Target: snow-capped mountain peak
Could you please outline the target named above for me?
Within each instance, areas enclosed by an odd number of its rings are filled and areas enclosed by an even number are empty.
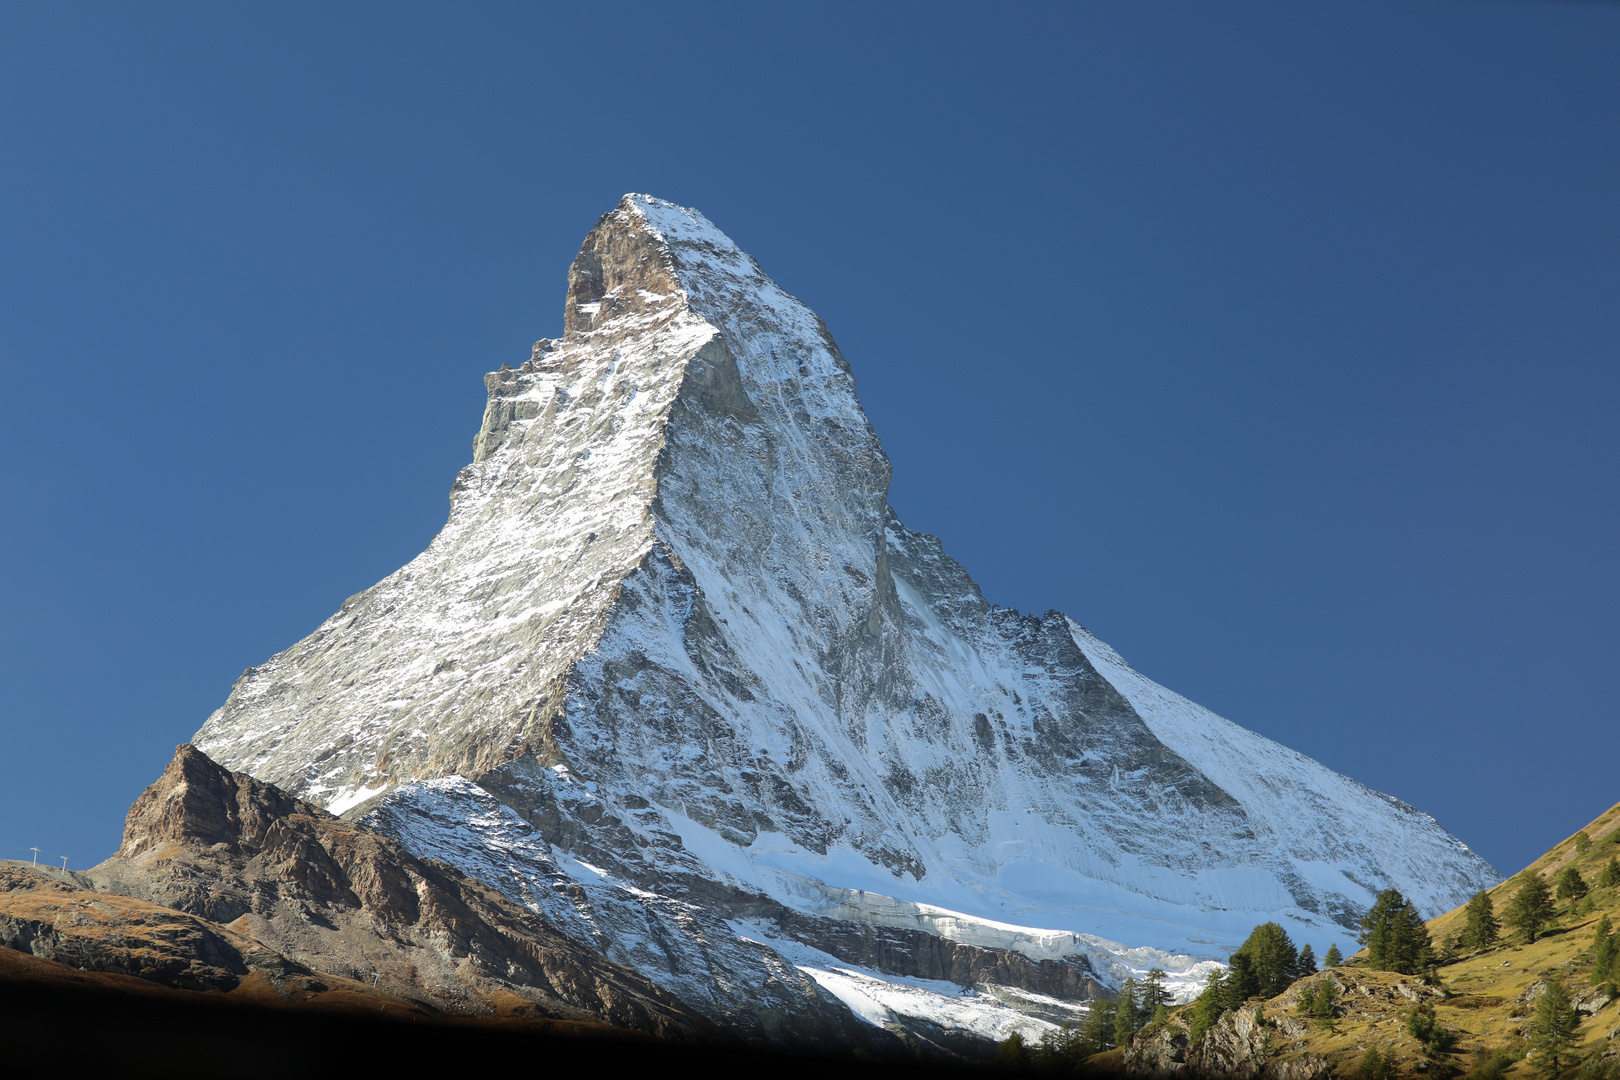
[[[339,810],[356,811],[566,922],[608,951],[721,1016],[742,1023],[707,986],[723,977],[762,989],[790,970],[865,1016],[902,1015],[915,994],[873,990],[885,968],[836,968],[860,960],[850,926],[959,944],[1035,964],[1079,964],[1104,982],[1156,965],[1193,980],[1258,922],[1274,918],[1322,949],[1390,884],[1435,914],[1496,879],[1495,871],[1427,816],[1163,690],[1062,613],[1033,617],[990,605],[935,538],[908,531],[886,504],[891,469],[857,399],[850,369],[821,321],[697,211],[630,194],[591,231],[569,271],[563,336],[538,342],[528,362],[487,375],[489,404],[444,529],[419,558],[349,602],[312,635],[245,675],[194,741],[216,760]],[[660,937],[750,942],[721,977],[678,949],[650,959]]]

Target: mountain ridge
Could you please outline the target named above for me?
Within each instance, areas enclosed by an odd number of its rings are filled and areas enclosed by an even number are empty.
[[[1074,958],[1107,984],[1156,965],[1188,987],[1262,915],[1310,939],[1343,932],[1381,887],[1396,883],[1427,911],[1442,910],[1497,875],[1430,817],[1221,718],[1151,682],[1067,615],[1031,616],[991,605],[936,538],[907,530],[887,503],[890,465],[857,399],[850,367],[821,321],[698,212],[634,194],[597,222],[569,271],[563,336],[539,341],[521,367],[494,371],[472,462],[457,476],[447,525],[417,560],[350,600],[311,636],[244,675],[194,740],[223,763],[372,824],[498,888],[725,1023],[769,1030],[779,1010],[738,1003],[715,987],[742,984],[761,1002],[783,978],[899,1028],[946,1003],[897,1013],[835,963],[748,921],[761,903],[864,925],[900,927],[1039,960]],[[988,1011],[980,1035],[998,1038],[1019,1019]],[[564,878],[585,898],[559,907]],[[764,951],[717,945],[727,933]]]

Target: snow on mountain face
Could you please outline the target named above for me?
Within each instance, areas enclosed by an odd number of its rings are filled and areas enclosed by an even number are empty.
[[[1276,919],[1321,950],[1391,884],[1432,916],[1498,879],[1495,871],[1426,815],[1220,718],[1147,680],[1076,623],[1055,611],[1039,618],[992,606],[934,538],[908,531],[886,505],[890,467],[858,402],[849,369],[823,324],[696,211],[630,195],[592,231],[570,271],[564,336],[537,344],[529,362],[486,376],[490,398],[471,464],[456,479],[448,524],[419,558],[346,604],[308,638],[245,674],[194,740],[213,759],[341,812],[355,805],[416,850],[433,848],[531,906],[585,921],[578,932],[699,1004],[705,978],[764,988],[804,976],[870,1020],[879,997],[939,1028],[963,1027],[961,1008],[1006,1011],[1006,1001],[922,1008],[915,985],[878,994],[851,988],[874,971],[813,962],[748,919],[769,908],[924,935],[1047,963],[1073,957],[1109,981],[1156,964],[1193,980],[1261,920]],[[752,951],[703,974],[684,945],[651,960],[646,942],[681,936],[677,908],[718,935],[717,911]],[[976,1021],[982,1033],[1006,1030],[1004,1018]],[[512,829],[529,830],[523,845],[497,839]]]

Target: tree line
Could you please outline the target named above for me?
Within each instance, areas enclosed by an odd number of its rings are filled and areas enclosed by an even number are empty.
[[[1488,950],[1503,944],[1504,927],[1516,931],[1530,944],[1558,918],[1560,901],[1575,915],[1590,910],[1592,890],[1620,888],[1620,857],[1611,856],[1590,885],[1573,865],[1563,869],[1552,886],[1537,872],[1523,874],[1499,916],[1489,891],[1479,890],[1464,908],[1463,927],[1436,947],[1418,909],[1395,888],[1382,891],[1359,923],[1357,941],[1367,952],[1357,961],[1370,968],[1437,980],[1436,967],[1456,960],[1458,950]],[[1032,1047],[1016,1034],[1001,1045],[999,1063],[1071,1070],[1095,1054],[1127,1045],[1140,1030],[1166,1024],[1172,999],[1163,970],[1153,969],[1142,980],[1128,979],[1115,1003],[1093,1003],[1080,1025],[1067,1025]],[[1279,923],[1267,922],[1255,927],[1224,968],[1215,970],[1184,1016],[1195,1044],[1225,1015],[1251,1000],[1275,998],[1297,980],[1318,973],[1317,961],[1310,943],[1297,948]],[[1574,1064],[1575,1033],[1580,1021],[1564,978],[1553,977],[1538,996],[1534,1018],[1528,1028],[1528,1047],[1542,1074],[1554,1077]],[[1620,938],[1606,914],[1596,925],[1590,955],[1592,985],[1604,987],[1610,999],[1620,997]],[[1443,1058],[1454,1050],[1455,1035],[1439,1024],[1432,1006],[1418,1005],[1405,1016],[1405,1026],[1424,1054],[1444,1071]],[[1320,978],[1299,994],[1298,1009],[1328,1030],[1336,1030],[1338,987],[1332,978]],[[1389,1080],[1396,1065],[1388,1049],[1371,1048],[1356,1070],[1357,1080]],[[1495,1080],[1518,1059],[1499,1053],[1475,1071],[1482,1080]],[[1344,958],[1335,942],[1322,959],[1329,969],[1343,964]]]

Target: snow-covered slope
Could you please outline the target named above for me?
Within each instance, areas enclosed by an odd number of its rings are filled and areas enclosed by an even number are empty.
[[[1149,681],[1065,615],[1028,616],[992,606],[934,538],[906,530],[886,504],[890,467],[858,402],[849,369],[823,324],[696,211],[630,195],[592,231],[570,271],[564,336],[537,344],[529,362],[488,375],[489,407],[443,531],[417,560],[350,601],[311,636],[245,675],[195,740],[211,757],[340,811],[356,806],[421,850],[434,849],[532,905],[577,883],[575,913],[625,910],[581,933],[695,1002],[731,978],[760,996],[783,971],[813,970],[804,999],[903,1003],[927,992],[913,985],[886,995],[851,989],[877,969],[838,975],[770,948],[756,920],[818,917],[793,946],[857,961],[836,926],[877,927],[1002,957],[1002,972],[1037,963],[1089,966],[1105,983],[1159,965],[1191,983],[1260,921],[1273,918],[1321,950],[1392,884],[1433,915],[1497,879],[1496,872],[1426,815],[1224,720]],[[716,969],[698,972],[676,909],[702,922],[713,952],[718,918],[747,946]],[[525,847],[508,842],[515,821],[531,831]],[[448,782],[467,812],[446,812]],[[1001,1020],[977,1020],[967,1029],[1005,1031]],[[972,1007],[1008,1009],[1006,993]]]

